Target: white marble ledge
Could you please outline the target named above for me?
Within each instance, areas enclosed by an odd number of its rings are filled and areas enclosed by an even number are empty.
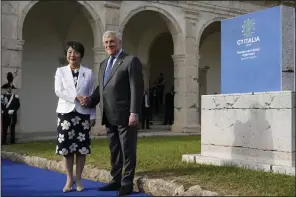
[[[253,95],[277,95],[275,94],[284,95],[289,95],[293,94],[296,95],[296,92],[292,91],[271,91],[267,92],[258,92],[242,93],[238,93],[228,94],[224,94],[208,95],[202,95],[202,97],[221,97],[236,96]]]
[[[284,166],[278,165],[272,165],[264,163],[246,161],[242,160],[234,159],[224,159],[220,158],[203,156],[200,154],[185,154],[183,155],[182,156],[182,160],[183,162],[194,163],[199,163],[203,164],[220,166],[233,165],[241,168],[245,168],[253,170],[262,170],[268,172],[273,172],[290,175],[295,176],[295,167]]]
[[[202,101],[201,108],[202,110],[235,109],[291,109],[296,107],[295,96],[296,98],[296,93],[291,91],[283,91],[279,92],[275,92],[257,93],[251,94],[253,93],[241,94],[232,94],[210,95],[206,95],[202,96]]]

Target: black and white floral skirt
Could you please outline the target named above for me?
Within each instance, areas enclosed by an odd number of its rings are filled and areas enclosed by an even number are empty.
[[[56,154],[65,156],[69,154],[76,154],[76,153],[84,155],[91,153],[91,148],[90,146],[91,142],[90,129],[91,131],[90,120],[90,116],[88,115],[81,114],[77,112],[72,112],[64,114],[58,114],[57,139]]]

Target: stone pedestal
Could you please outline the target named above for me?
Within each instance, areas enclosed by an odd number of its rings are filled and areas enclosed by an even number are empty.
[[[295,112],[296,102],[296,93],[289,91],[284,91],[280,92],[272,92],[248,94],[209,95],[202,96],[202,109],[201,154],[193,154],[183,155],[182,160],[184,161],[218,165],[226,165],[231,163],[237,166],[276,172],[291,174],[295,174],[295,124],[296,116]]]

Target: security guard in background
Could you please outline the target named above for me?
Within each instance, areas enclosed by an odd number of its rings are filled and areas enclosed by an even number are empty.
[[[7,76],[8,83],[4,84],[1,88],[2,92],[1,97],[2,127],[2,135],[1,140],[2,138],[2,143],[0,144],[4,145],[7,144],[7,133],[9,127],[10,129],[10,144],[14,144],[15,142],[15,126],[17,122],[17,112],[20,107],[20,103],[18,95],[17,95],[13,93],[13,89],[17,89],[12,85],[13,78],[13,74],[9,72]]]

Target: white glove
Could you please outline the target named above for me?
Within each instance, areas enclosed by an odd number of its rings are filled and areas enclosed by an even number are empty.
[[[14,113],[14,110],[10,110],[9,109],[8,114],[10,114],[10,115]]]
[[[3,111],[2,109],[2,113],[3,115]]]

